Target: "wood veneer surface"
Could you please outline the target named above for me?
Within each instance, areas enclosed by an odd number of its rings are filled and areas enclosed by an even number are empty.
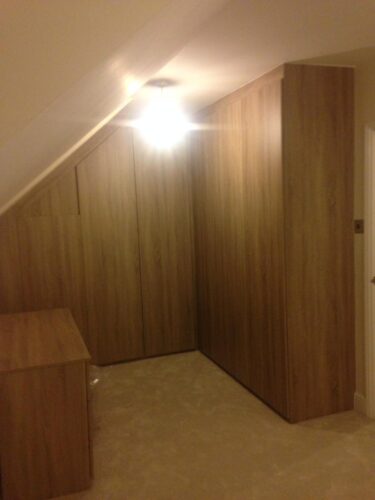
[[[281,130],[281,80],[274,75],[236,94],[209,109],[204,118],[207,129],[194,143],[198,151],[195,155],[195,213],[198,281],[200,346],[204,352],[279,412],[286,414],[286,383],[284,285]]]
[[[352,185],[353,140],[353,73],[351,69],[286,65],[239,90],[199,114],[209,127],[193,139],[195,248],[197,277],[199,344],[203,351],[282,414],[293,421],[351,408],[354,384]],[[195,315],[194,252],[191,235],[190,190],[186,151],[163,156],[141,145],[129,130],[108,131],[75,156],[80,162],[76,174],[74,164],[67,162],[66,173],[26,198],[0,220],[0,311],[9,312],[46,307],[70,307],[97,362],[106,363],[193,348]]]
[[[287,415],[286,311],[285,306],[284,228],[283,200],[282,125],[282,81],[276,79],[251,89],[243,101],[243,124],[245,136],[245,171],[244,182],[246,222],[245,247],[244,257],[246,261],[248,290],[249,294],[247,303],[249,327],[248,354],[249,386],[253,392],[259,396],[280,413]]]
[[[288,339],[290,400],[290,418],[295,421],[353,408],[354,380],[354,351],[353,233],[353,70],[349,68],[323,67],[299,65],[287,65],[285,71],[283,103],[284,113],[284,192],[286,249]]]
[[[243,143],[242,104],[241,99],[219,107],[204,118],[208,128],[198,139],[201,157],[195,167],[194,188],[198,283],[200,344],[201,349],[244,383],[249,385],[248,354],[249,329],[247,267],[245,240],[246,228],[244,171],[245,167]]]
[[[0,350],[1,354],[0,361],[0,373],[6,373],[45,366],[64,364],[82,360],[88,360],[90,356],[69,310],[65,309],[50,310],[13,314],[0,314]]]
[[[64,173],[58,178],[58,182],[51,183],[45,188],[41,187],[37,194],[33,196],[29,195],[23,203],[20,202],[13,210],[20,216],[24,215],[29,217],[46,216],[79,215],[79,206],[77,194],[76,175],[75,169],[73,168]]]
[[[90,462],[87,405],[86,361],[80,361],[71,363],[0,374],[1,382],[0,386],[2,406],[0,433],[1,444],[2,492],[4,500],[36,500],[52,498],[86,489],[90,484]]]
[[[191,188],[187,162],[187,150],[182,146],[172,153],[162,155],[139,143],[136,154],[138,161],[138,188],[136,184],[132,130],[109,125],[80,149],[51,176],[25,195],[0,221],[0,312],[15,312],[48,308],[67,307],[71,310],[95,362],[103,364],[195,348],[195,299],[193,234],[191,215]],[[144,275],[140,273],[141,261],[144,268]],[[143,329],[144,315],[147,328]],[[140,240],[145,243],[141,249]]]
[[[15,219],[11,215],[7,214],[0,218],[0,313],[11,312],[17,312],[25,310],[24,299],[22,284],[22,270],[20,264],[20,259],[17,226]]]
[[[352,408],[354,391],[353,256],[352,212],[353,208],[352,179],[353,157],[353,73],[352,69],[286,65],[218,102],[200,114],[206,129],[193,141],[194,189],[198,293],[199,343],[204,352],[289,420],[298,421]]]
[[[144,357],[141,287],[138,231],[132,136],[131,131],[120,128],[86,157],[77,167],[78,182],[81,216],[85,274],[86,278],[90,348],[95,362],[103,364]]]
[[[87,322],[85,296],[85,282],[83,264],[82,243],[75,169],[63,174],[53,185],[28,194],[27,199],[0,219],[0,299],[0,312],[17,312],[64,307],[70,308],[83,336],[87,340]]]
[[[163,151],[148,146],[139,134],[134,134],[134,147],[141,270],[144,329],[145,355],[149,356],[192,349],[195,347],[195,316],[196,306],[194,268],[194,258],[190,175],[185,144],[180,144],[174,149]]]
[[[83,263],[82,240],[80,224],[80,219],[78,215],[69,215],[67,216],[59,216],[23,217],[17,218],[17,225],[19,248],[19,263],[22,273],[22,284],[24,307],[25,311],[66,307],[71,310],[81,332],[86,342],[88,338],[85,296],[85,280]]]

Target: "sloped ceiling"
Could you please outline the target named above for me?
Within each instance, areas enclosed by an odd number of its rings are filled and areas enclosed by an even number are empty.
[[[1,19],[0,42],[2,48],[0,62],[1,79],[0,86],[2,120],[0,124],[0,144],[8,138],[48,106],[78,80],[103,61],[140,29],[144,23],[153,18],[164,7],[168,4],[168,0],[158,0],[151,2],[135,0],[127,0],[126,2],[102,1],[59,0],[55,1],[9,0],[1,8]]]
[[[129,101],[137,87],[146,81],[185,45],[197,28],[209,17],[223,6],[227,0],[118,0],[2,0],[0,15],[0,44],[1,48],[0,69],[0,165],[1,171],[0,194],[0,213],[5,210],[107,121]]]
[[[309,59],[365,47],[375,46],[375,0],[232,0],[222,10],[212,17],[207,22],[180,52],[159,72],[157,76],[174,79],[181,82],[179,91],[187,108],[191,111],[199,110],[283,63]],[[331,57],[326,60],[326,64],[356,64],[360,57],[359,53],[352,52],[348,57],[337,58]]]
[[[138,86],[151,78],[164,77],[176,80],[178,84],[172,90],[191,113],[206,106],[282,63],[313,58],[375,45],[375,0],[149,0],[3,0],[1,7],[0,45],[2,52],[0,60],[0,102],[1,112],[0,135],[0,212],[5,209],[131,100]],[[142,106],[151,93],[142,89],[137,92],[130,107]],[[356,59],[346,58],[346,64],[356,64]],[[341,63],[331,58],[326,63]]]

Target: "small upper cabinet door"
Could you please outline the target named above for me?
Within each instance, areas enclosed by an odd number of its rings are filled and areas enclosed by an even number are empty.
[[[132,138],[131,131],[124,129],[119,129],[102,143],[77,166],[80,205],[82,224],[84,257],[87,286],[89,331],[91,353],[96,363],[105,364],[142,357],[144,353],[143,344],[143,335],[138,233]]]
[[[182,143],[169,151],[161,151],[148,146],[138,134],[134,134],[135,165],[139,224],[145,345],[145,354],[149,356],[191,349],[195,348],[195,310],[192,220],[190,172],[188,168],[186,145]]]

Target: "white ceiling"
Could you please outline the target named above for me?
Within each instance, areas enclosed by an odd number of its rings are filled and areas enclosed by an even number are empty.
[[[283,63],[312,58],[375,45],[375,0],[232,0],[218,13],[207,21],[198,32],[172,60],[168,62],[156,76],[170,78],[180,82],[179,87],[171,90],[179,95],[187,108],[192,112],[208,105],[263,74]],[[341,58],[330,57],[325,62],[333,64],[347,64],[354,65],[364,57],[359,53],[353,52]],[[141,91],[139,99],[143,99]]]
[[[0,17],[1,74],[0,83],[0,167],[1,171],[0,194],[0,213],[5,210],[93,134],[129,102],[136,87],[146,81],[180,50],[204,21],[225,4],[226,0],[107,0],[2,0]]]
[[[7,0],[1,2],[0,24],[1,22],[0,37],[1,54],[0,63],[0,104],[1,110],[0,133],[0,144],[48,106],[72,85],[112,55],[114,51],[132,37],[144,24],[155,16],[170,3],[169,0],[129,0],[125,2],[109,0],[95,0],[91,2],[79,0]]]
[[[284,62],[303,60],[341,64],[355,64],[368,59],[373,53],[353,50],[375,45],[375,0],[110,0],[2,0],[0,17],[0,44],[2,52],[0,60],[0,166],[1,170],[0,197],[0,212],[4,210],[49,171],[55,167],[65,155],[77,147],[128,102],[137,86],[151,78],[160,77],[172,78],[179,83],[171,90],[191,113],[206,106]],[[150,91],[142,89],[135,96],[134,105],[139,106],[150,96]],[[319,59],[324,55],[345,52],[346,56]]]

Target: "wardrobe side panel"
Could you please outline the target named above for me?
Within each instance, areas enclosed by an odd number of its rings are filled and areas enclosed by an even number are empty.
[[[212,282],[214,261],[215,231],[212,231],[214,214],[208,193],[210,181],[211,163],[213,159],[213,116],[205,116],[204,123],[208,130],[201,130],[193,134],[190,141],[192,174],[193,178],[193,196],[194,224],[196,267],[197,299],[197,334],[198,348],[212,358],[214,346],[217,315],[214,314],[216,308],[214,299],[213,288],[216,285]]]
[[[288,343],[289,364],[290,420],[296,421],[351,409],[353,405],[354,385],[354,306],[353,283],[353,70],[349,68],[325,67],[298,65],[287,65],[285,71],[283,103],[284,121],[284,194],[285,216]]]

